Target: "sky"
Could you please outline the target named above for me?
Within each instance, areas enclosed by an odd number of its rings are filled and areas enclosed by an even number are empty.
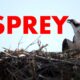
[[[45,15],[54,16],[58,16],[60,18],[63,16],[69,16],[70,19],[74,19],[78,21],[80,21],[80,12],[79,14],[80,10],[79,8],[80,6],[80,0],[0,0],[0,15],[4,16],[4,20],[2,21],[5,26],[5,30],[3,34],[0,34],[0,51],[2,51],[4,47],[5,48],[6,48],[14,50],[18,47],[18,44],[21,38],[22,38],[21,43],[19,47],[24,49],[30,44],[33,42],[35,42],[35,44],[31,46],[26,50],[30,51],[35,50],[39,48],[37,44],[37,41],[34,41],[40,36],[39,40],[41,41],[42,45],[48,44],[47,49],[47,51],[51,51],[56,52],[56,51],[58,52],[62,50],[62,41],[66,38],[72,41],[74,34],[73,30],[71,26],[71,25],[66,22],[65,23],[63,26],[63,34],[57,34],[57,25],[52,20],[50,21],[51,25],[50,28],[52,31],[52,33],[48,35],[42,35],[40,34],[34,35],[30,33],[31,34],[25,34],[25,36],[22,32],[23,27],[22,23],[21,26],[18,28],[13,30],[13,34],[11,35],[7,34],[7,16],[13,15],[11,16],[15,15],[20,17],[22,22],[23,22],[23,21],[22,17],[25,16],[29,16],[29,15],[34,16],[38,19],[37,20],[36,30],[40,31],[39,30],[40,25],[39,21],[39,17],[44,15],[47,16]]]

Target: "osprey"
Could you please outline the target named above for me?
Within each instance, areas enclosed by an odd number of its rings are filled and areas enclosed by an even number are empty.
[[[69,39],[64,39],[62,45],[62,51],[64,51],[70,49],[80,49],[80,23],[77,22],[73,19],[68,19],[67,22],[70,23],[73,29],[74,33],[73,41],[67,40]]]

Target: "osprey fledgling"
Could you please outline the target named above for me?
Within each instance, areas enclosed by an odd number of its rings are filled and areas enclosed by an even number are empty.
[[[80,23],[77,22],[73,19],[68,19],[67,22],[70,23],[74,31],[74,36],[73,41],[67,40],[69,39],[64,39],[62,46],[62,51],[64,51],[68,49],[80,49]]]

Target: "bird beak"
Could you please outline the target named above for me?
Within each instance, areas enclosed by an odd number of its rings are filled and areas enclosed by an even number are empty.
[[[70,23],[71,21],[71,19],[69,19],[68,18],[67,23]]]

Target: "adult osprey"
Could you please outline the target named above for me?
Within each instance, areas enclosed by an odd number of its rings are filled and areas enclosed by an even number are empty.
[[[74,34],[73,41],[67,40],[69,39],[64,39],[62,46],[62,51],[64,51],[68,49],[80,49],[80,23],[77,22],[73,19],[68,19],[67,22],[71,24],[74,31]]]

